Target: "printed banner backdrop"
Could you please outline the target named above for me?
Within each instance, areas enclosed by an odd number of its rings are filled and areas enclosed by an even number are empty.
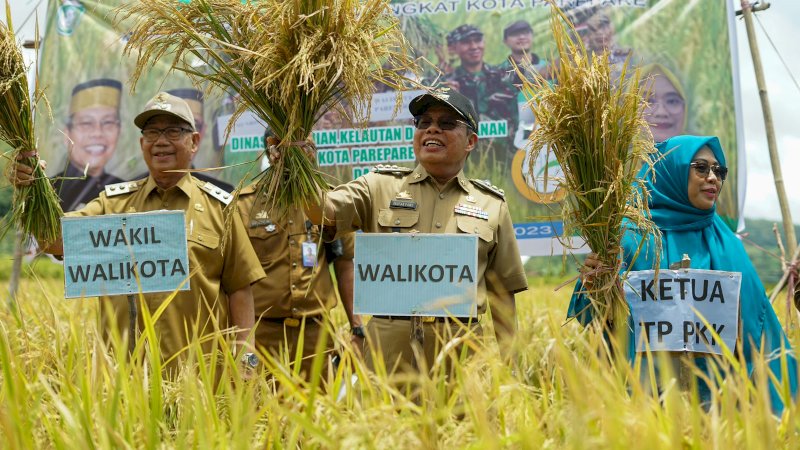
[[[430,64],[422,80],[427,85],[447,84],[472,99],[480,115],[479,145],[467,161],[467,176],[488,180],[505,191],[523,255],[560,254],[557,237],[562,233],[560,202],[566,194],[558,185],[559,165],[545,152],[531,164],[526,153],[527,135],[535,125],[508,59],[510,55],[528,55],[534,69],[546,74],[553,61],[554,44],[549,31],[549,8],[544,0],[394,0],[391,5],[412,45]],[[657,141],[676,134],[719,135],[731,171],[719,202],[719,211],[735,229],[744,188],[738,169],[737,109],[736,68],[731,52],[733,31],[729,29],[733,8],[730,1],[687,2],[682,0],[564,0],[556,2],[571,15],[588,49],[599,52],[607,48],[617,68],[629,57],[652,77],[649,122]],[[147,172],[138,147],[139,132],[132,123],[133,116],[156,91],[193,88],[190,81],[180,74],[168,72],[170,61],[165,60],[142,80],[133,94],[127,82],[134,62],[121,56],[127,30],[112,26],[113,10],[121,1],[50,0],[39,74],[52,105],[54,122],[39,129],[40,151],[50,162],[50,174],[81,175],[88,161],[93,170],[95,184],[133,179]],[[406,105],[417,92],[405,92],[403,108],[394,116],[394,93],[384,90],[373,99],[371,120],[366,129],[348,123],[334,111],[321,118],[314,135],[323,169],[342,183],[359,176],[380,164],[414,165],[411,122]],[[190,103],[200,110],[203,139],[195,163],[196,168],[227,166],[256,159],[263,148],[263,126],[252,116],[242,117],[229,140],[223,134],[233,108],[234,96],[221,94]],[[257,173],[262,164],[252,164],[209,173],[230,185]],[[64,180],[61,192],[92,192],[92,187],[74,186],[85,181]],[[121,90],[109,82],[80,89],[93,79],[121,81]],[[85,113],[82,107],[100,104],[104,110]],[[68,205],[71,210],[83,203],[79,197]],[[94,137],[85,139],[79,132],[92,132]],[[111,100],[96,102],[98,96]]]

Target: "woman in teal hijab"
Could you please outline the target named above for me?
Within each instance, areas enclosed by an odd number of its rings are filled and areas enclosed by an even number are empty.
[[[622,241],[624,263],[623,268],[635,271],[653,269],[657,266],[665,270],[671,263],[680,262],[684,253],[690,256],[692,269],[706,269],[742,273],[739,310],[741,325],[740,340],[748,371],[752,375],[752,360],[762,340],[765,356],[774,375],[781,380],[781,348],[789,350],[785,354],[788,365],[788,381],[794,398],[797,392],[797,364],[783,330],[767,297],[763,286],[741,242],[716,212],[716,200],[727,173],[724,154],[717,137],[677,136],[657,144],[653,168],[644,167],[639,174],[649,192],[649,206],[653,221],[662,233],[660,262],[654,259],[656,242],[653,236],[643,237],[631,223],[625,223],[626,232]],[[570,304],[568,317],[575,317],[586,325],[591,318],[591,307],[588,299],[580,293],[582,288],[579,282]],[[779,414],[784,408],[776,389],[770,384],[770,394],[773,410]],[[699,355],[694,360],[699,369],[709,374],[709,379],[713,379],[709,365],[711,358]],[[707,402],[710,398],[710,390],[702,380],[698,380],[700,399]],[[629,339],[629,359],[635,358],[634,340],[632,334]],[[632,258],[640,246],[642,239],[647,241],[636,259]]]

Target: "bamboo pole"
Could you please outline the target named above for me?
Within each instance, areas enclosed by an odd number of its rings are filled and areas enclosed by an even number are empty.
[[[751,14],[755,11],[766,10],[769,6],[769,2],[755,8],[746,0],[741,0],[742,14],[744,20],[751,52],[755,74],[761,102],[764,119],[772,170],[782,216],[782,220],[786,241],[788,254],[793,255],[797,246],[797,242],[790,210],[785,190],[775,135],[773,122],[762,65]]]

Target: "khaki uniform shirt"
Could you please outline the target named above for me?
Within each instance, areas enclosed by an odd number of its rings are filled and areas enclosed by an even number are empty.
[[[527,289],[527,279],[522,266],[511,217],[504,199],[498,190],[480,186],[478,182],[467,179],[462,171],[439,192],[435,180],[419,165],[412,171],[403,168],[393,171],[379,169],[348,183],[341,185],[327,196],[327,202],[335,212],[335,224],[337,234],[361,229],[366,232],[379,232],[464,233],[479,235],[478,274],[479,289],[478,302],[479,314],[485,311],[485,297],[487,293],[497,294],[514,293]],[[459,214],[454,211],[458,204],[479,208],[488,214],[488,219]],[[417,203],[417,210],[391,208],[390,201],[397,199],[408,200]]]
[[[193,334],[200,336],[230,327],[228,298],[224,293],[232,293],[266,277],[249,242],[239,217],[234,214],[228,230],[225,221],[225,204],[208,194],[201,188],[205,183],[187,174],[173,187],[165,191],[157,186],[151,177],[134,182],[128,193],[113,195],[120,185],[112,185],[82,209],[68,214],[70,216],[91,216],[164,210],[183,210],[186,214],[186,230],[188,245],[190,280],[190,291],[178,291],[155,324],[159,340],[162,357],[166,359],[180,352],[188,343]],[[115,296],[101,299],[103,322],[116,322],[119,330],[128,330],[129,324],[127,296]],[[168,301],[172,293],[155,293],[142,296],[151,314]],[[112,308],[113,316],[109,317],[105,314],[108,303]],[[213,343],[209,342],[202,345],[207,352]]]
[[[317,315],[334,307],[337,301],[329,266],[329,258],[320,242],[319,227],[310,223],[301,209],[293,207],[286,215],[276,214],[268,215],[269,205],[266,197],[258,199],[254,184],[240,190],[237,204],[240,215],[263,268],[270,275],[253,286],[256,318],[285,318]],[[303,263],[304,242],[313,242],[317,257],[315,267],[305,267]],[[353,233],[342,236],[343,252],[340,258],[353,259],[354,246]]]

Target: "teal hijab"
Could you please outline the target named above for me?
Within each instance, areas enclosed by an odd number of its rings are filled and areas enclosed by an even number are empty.
[[[690,255],[692,268],[739,272],[743,273],[740,300],[741,340],[749,371],[753,369],[751,359],[764,339],[764,354],[776,357],[769,364],[774,374],[780,379],[781,375],[779,354],[782,347],[790,350],[789,343],[766,295],[765,290],[741,242],[716,212],[716,206],[704,211],[691,205],[688,194],[689,177],[694,175],[690,165],[698,151],[705,147],[710,149],[721,166],[726,166],[725,156],[717,137],[677,136],[657,144],[656,151],[652,156],[652,168],[644,166],[638,175],[648,192],[651,217],[662,233],[660,260],[656,261],[656,242],[652,236],[643,237],[629,221],[622,225],[627,229],[622,242],[625,266],[631,270],[649,270],[656,267],[665,268],[675,262],[679,262],[684,254]],[[569,316],[576,316],[584,323],[587,318],[579,312],[586,308],[588,300],[576,294],[571,302]],[[793,397],[797,392],[797,370],[795,358],[789,353],[787,357],[789,364],[789,381]],[[779,412],[784,408],[775,388],[770,388],[773,410]],[[700,357],[695,360],[699,368],[708,369],[708,358]],[[700,385],[700,396],[710,398],[708,387]],[[634,343],[631,335],[629,351],[631,359],[635,354]],[[643,238],[646,242],[637,258],[633,259]]]

